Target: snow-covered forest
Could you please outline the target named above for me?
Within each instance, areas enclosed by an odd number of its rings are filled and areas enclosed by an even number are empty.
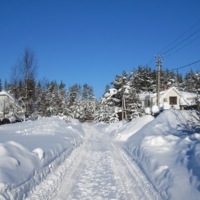
[[[156,82],[157,70],[151,68],[147,66],[139,66],[135,68],[130,72],[123,71],[121,75],[116,75],[115,79],[106,85],[105,92],[99,100],[96,99],[94,93],[94,88],[86,83],[83,85],[76,83],[67,88],[64,82],[57,83],[56,81],[50,81],[47,79],[37,80],[37,73],[38,65],[33,51],[29,49],[25,48],[24,53],[17,61],[15,65],[12,67],[9,81],[5,80],[3,84],[0,78],[0,91],[4,90],[7,91],[15,97],[19,102],[28,116],[33,116],[35,117],[42,116],[63,115],[84,121],[87,119],[91,119],[97,121],[101,121],[109,123],[118,121],[117,113],[122,109],[126,109],[126,114],[125,118],[132,119],[144,115],[144,110],[141,105],[137,95],[143,93],[156,93]],[[200,82],[200,73],[191,70],[186,73],[185,76],[177,71],[171,71],[167,69],[161,71],[161,91],[164,84],[169,88],[175,86],[178,90],[183,91],[198,93]]]

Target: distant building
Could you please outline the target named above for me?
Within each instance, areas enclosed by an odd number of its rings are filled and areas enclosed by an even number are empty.
[[[160,104],[161,106],[165,104],[163,103],[167,103],[172,107],[176,109],[180,109],[180,106],[184,106],[195,105],[197,96],[195,93],[191,93],[183,91],[179,91],[177,88],[173,87],[172,88],[164,90],[160,92]],[[139,94],[138,96],[141,103],[144,108],[151,107],[157,104],[157,93],[149,94],[150,93],[145,94],[147,93],[143,94]]]

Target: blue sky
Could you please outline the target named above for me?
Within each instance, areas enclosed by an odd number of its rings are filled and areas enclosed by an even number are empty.
[[[106,84],[114,80],[116,74],[121,74],[124,69],[128,72],[140,65],[150,64],[151,68],[155,68],[154,56],[185,32],[196,23],[200,20],[200,0],[127,0],[56,0],[0,0],[0,77],[2,81],[10,79],[10,69],[15,63],[18,57],[22,54],[25,47],[29,47],[35,52],[39,65],[37,79],[45,78],[49,80],[63,81],[66,85],[66,88],[76,83],[83,85],[85,82],[93,87],[97,98],[101,97],[104,92]],[[173,69],[200,60],[200,37],[193,42],[174,54],[168,57],[175,49],[171,50],[167,55],[164,54],[163,68]],[[182,46],[200,36],[200,22],[182,37],[182,40],[197,31],[196,33],[183,43],[181,43]],[[200,68],[200,63],[191,66],[194,71]],[[191,67],[182,69],[180,72],[189,71]]]

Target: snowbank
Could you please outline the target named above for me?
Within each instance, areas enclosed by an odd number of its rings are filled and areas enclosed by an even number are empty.
[[[38,120],[0,126],[0,199],[23,199],[27,194],[30,191],[45,178],[48,174],[54,170],[66,159],[73,149],[81,144],[84,132],[78,121],[72,119],[72,123],[67,123],[57,117],[52,117],[48,118],[39,118]]]
[[[163,112],[154,120],[147,124],[129,138],[125,143],[124,147],[132,158],[135,160],[160,194],[163,199],[200,199],[200,140],[199,117],[195,111],[168,110]]]
[[[124,148],[128,153],[137,163],[163,199],[169,199],[173,200],[182,199],[189,199],[193,200],[200,199],[200,120],[198,115],[195,111],[173,110],[165,110],[155,120],[152,116],[148,115],[141,118],[135,119],[130,122],[122,121],[108,125],[102,123],[94,124],[90,124],[102,132],[110,136],[114,142],[121,144],[124,143]],[[38,120],[0,126],[0,199],[22,199],[26,197],[28,192],[33,190],[33,188],[44,180],[50,172],[55,172],[58,168],[66,159],[72,151],[76,152],[77,148],[82,142],[84,136],[84,132],[80,123],[73,119],[71,123],[67,123],[57,117],[51,117],[49,118],[39,118]],[[59,171],[55,176],[62,176],[62,171]]]
[[[108,135],[116,140],[121,141],[126,141],[129,137],[135,133],[145,125],[150,122],[155,118],[150,115],[146,115],[146,116],[139,118],[133,119],[133,120],[129,122],[125,121],[115,122],[117,123],[112,123],[108,125],[104,126],[102,124],[102,128],[103,132],[107,133]],[[101,126],[99,125],[98,125],[99,127]]]

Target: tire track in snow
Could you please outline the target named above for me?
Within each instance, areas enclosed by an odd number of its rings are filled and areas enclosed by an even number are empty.
[[[79,174],[80,172],[81,166],[82,168],[82,163],[86,156],[91,145],[91,142],[87,139],[90,137],[86,136],[84,143],[81,149],[81,150],[77,156],[78,158],[75,164],[73,165],[68,174],[64,179],[62,185],[57,193],[55,197],[55,199],[60,200],[64,199],[64,200],[68,199],[68,198],[70,194],[71,189],[76,180],[76,174]]]
[[[137,163],[132,160],[122,148],[118,148],[111,142],[110,138],[106,135],[104,135],[105,142],[109,145],[109,149],[111,150],[113,159],[113,169],[115,172],[115,174],[119,174],[120,179],[119,179],[123,187],[126,198],[126,199],[131,200],[135,200],[139,199],[144,200],[158,200],[162,199],[159,194],[155,189],[153,186],[146,177],[145,175],[137,164]],[[103,133],[98,133],[101,134]]]
[[[65,161],[54,171],[45,178],[43,182],[42,182],[38,185],[36,187],[33,191],[31,191],[26,199],[29,200],[42,200],[40,199],[47,200],[53,200],[59,192],[62,187],[63,183],[64,182],[69,185],[71,184],[66,181],[66,180],[70,181],[71,179],[70,178],[73,174],[75,170],[80,163],[82,159],[85,155],[86,154],[85,149],[85,145],[88,143],[84,141],[83,140],[83,144],[78,147],[76,147]],[[88,137],[85,137],[84,140],[88,140]],[[67,175],[67,180],[66,178]]]
[[[157,200],[161,199],[158,193],[154,189],[152,185],[145,176],[136,163],[130,159],[128,155],[121,149],[116,147],[111,141],[108,136],[92,127],[87,125],[84,125],[85,132],[90,133],[91,137],[90,145],[87,150],[87,154],[84,159],[82,165],[78,165],[81,169],[76,170],[76,174],[72,178],[71,184],[73,184],[70,189],[63,186],[64,191],[65,189],[69,192],[61,192],[57,200],[72,199],[91,200],[96,199],[104,199],[137,200]]]
[[[73,178],[73,184],[70,195],[66,195],[65,191],[60,192],[60,194],[57,199],[82,199],[80,200],[99,199],[127,199],[124,190],[123,186],[120,179],[120,175],[116,171],[116,166],[112,163],[114,163],[113,153],[112,152],[110,143],[105,140],[104,134],[98,132],[94,128],[84,127],[86,128],[85,132],[91,132],[91,145],[88,149],[88,152],[79,171]]]
[[[159,194],[154,188],[152,184],[151,184],[135,161],[131,160],[131,159],[124,151],[124,150],[117,148],[117,151],[123,161],[124,165],[129,170],[127,170],[129,174],[128,176],[131,177],[132,186],[133,186],[132,190],[134,190],[135,195],[135,199],[154,200],[160,200],[162,199]]]

